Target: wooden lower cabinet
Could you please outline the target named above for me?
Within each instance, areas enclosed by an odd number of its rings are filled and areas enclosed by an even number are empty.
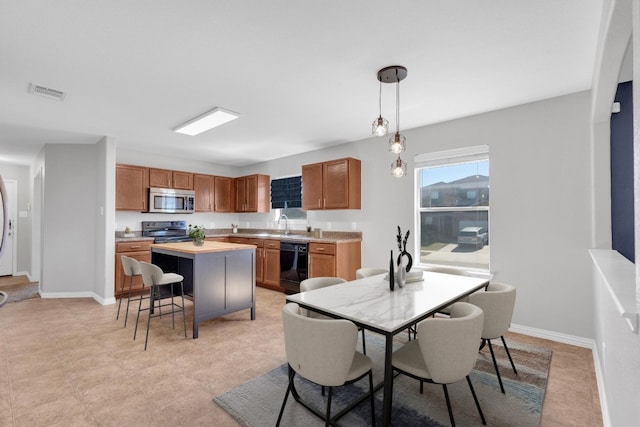
[[[356,270],[361,267],[361,241],[355,241],[353,242],[321,243],[311,242],[308,249],[309,277],[340,277],[346,280],[356,280]]]
[[[263,265],[264,261],[263,240],[251,238],[230,236],[228,239],[229,243],[247,244],[256,245],[255,268],[255,279],[257,285],[261,285],[263,281]]]
[[[274,290],[283,291],[280,287],[280,240],[264,240],[264,250],[263,277],[262,286]]]
[[[144,241],[136,241],[118,242],[116,243],[115,258],[115,271],[114,292],[115,298],[121,298],[121,290],[124,273],[122,265],[121,256],[124,255],[135,259],[139,261],[150,262],[150,246],[153,241],[148,240]],[[142,277],[134,277],[132,287],[132,291],[142,289]],[[129,288],[129,279],[127,279],[125,285],[125,291],[123,295],[126,296]]]
[[[263,239],[258,239],[242,237],[235,237],[231,236],[227,238],[230,243],[250,244],[256,246],[255,268],[256,274],[256,285],[273,290],[282,291],[280,287],[280,257],[279,240]]]

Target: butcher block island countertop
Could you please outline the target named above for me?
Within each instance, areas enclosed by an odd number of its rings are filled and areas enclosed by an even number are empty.
[[[185,297],[193,300],[193,339],[198,338],[199,323],[233,312],[249,309],[251,321],[255,319],[255,262],[256,246],[248,244],[237,244],[213,241],[205,241],[202,246],[197,246],[190,242],[160,243],[151,245],[151,261],[167,272],[172,272],[182,275]]]
[[[163,243],[153,244],[150,246],[153,248],[163,249],[188,254],[201,254],[219,252],[223,252],[239,250],[254,249],[254,245],[209,241],[205,241],[202,246],[197,246],[190,242]]]

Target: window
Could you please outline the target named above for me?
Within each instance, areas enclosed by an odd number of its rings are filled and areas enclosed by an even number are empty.
[[[443,265],[469,269],[489,270],[489,223],[489,155],[487,145],[463,149],[419,155],[415,158],[417,201],[417,236],[416,243],[419,256],[418,263],[425,265]]]
[[[290,221],[297,221],[295,220],[306,222],[307,217],[306,212],[301,209],[302,205],[302,187],[301,176],[296,176],[287,178],[273,179],[271,182],[271,206],[274,212],[276,222],[284,213]]]

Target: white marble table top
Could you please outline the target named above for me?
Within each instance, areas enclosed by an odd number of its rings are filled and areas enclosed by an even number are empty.
[[[390,291],[388,281],[384,280],[384,274],[373,276],[315,290],[287,296],[287,301],[298,303],[306,307],[356,322],[369,329],[390,333],[396,333],[421,318],[487,285],[489,281],[487,278],[479,278],[424,271],[424,280],[405,284],[404,288],[398,288],[397,283],[394,291]]]

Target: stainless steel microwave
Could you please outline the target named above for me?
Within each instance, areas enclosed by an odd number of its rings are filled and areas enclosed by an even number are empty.
[[[193,213],[195,208],[195,192],[191,190],[186,190],[159,188],[150,187],[149,190],[149,208],[148,212],[165,213]]]

